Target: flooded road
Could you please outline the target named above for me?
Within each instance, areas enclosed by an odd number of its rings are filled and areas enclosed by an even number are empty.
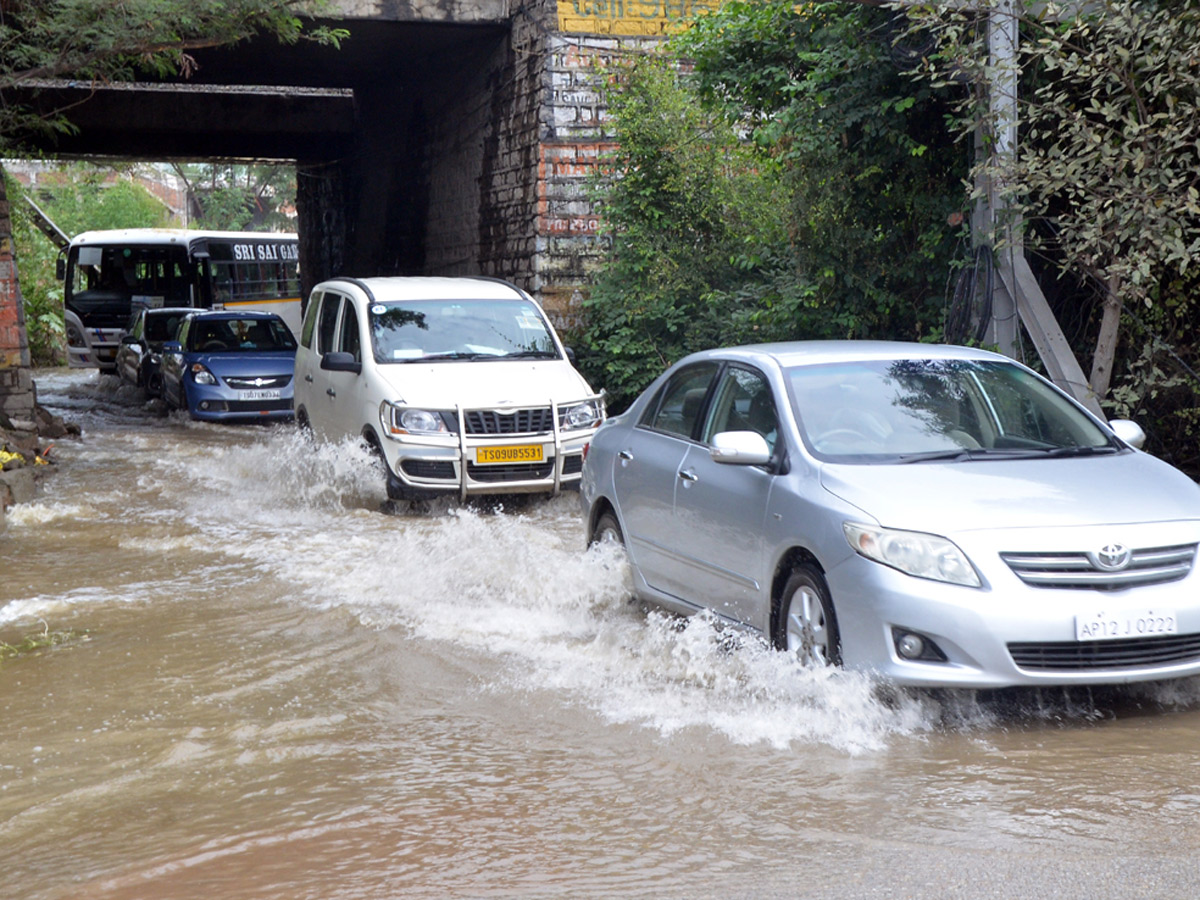
[[[0,544],[0,641],[14,644],[30,634],[59,635],[57,645],[0,661],[0,855],[8,895],[21,898],[273,898],[620,897],[671,898],[1189,898],[1200,896],[1200,684],[1194,681],[1091,693],[935,694],[890,691],[852,673],[802,670],[752,641],[728,639],[701,620],[678,623],[627,604],[619,558],[585,552],[575,495],[493,511],[452,509],[402,516],[387,511],[381,477],[356,448],[308,446],[291,429],[225,428],[160,417],[141,396],[87,373],[45,373],[37,380],[43,404],[83,426],[84,438],[54,448],[62,463],[37,502],[12,508]]]

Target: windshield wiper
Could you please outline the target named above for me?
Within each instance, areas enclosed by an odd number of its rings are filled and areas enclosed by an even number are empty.
[[[450,360],[468,360],[489,359],[498,358],[493,354],[487,354],[471,352],[455,351],[440,353],[428,354],[405,361],[412,362],[434,362]]]
[[[945,461],[1014,460],[1070,457],[1114,453],[1118,452],[1117,448],[1107,445],[1099,447],[1081,446],[1067,447],[991,448],[968,448],[922,453],[906,454],[899,457],[897,461],[902,464]]]
[[[1059,447],[1046,450],[1046,455],[1054,457],[1070,457],[1113,454],[1120,452],[1120,449],[1111,445],[1102,445],[1100,446],[1089,446]]]
[[[557,352],[542,350],[521,350],[507,353],[499,358],[510,359],[553,359],[558,358]]]

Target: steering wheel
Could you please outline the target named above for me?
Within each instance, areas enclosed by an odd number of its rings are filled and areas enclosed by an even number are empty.
[[[814,443],[819,451],[828,452],[827,445],[831,444],[835,447],[842,446],[848,446],[856,450],[877,447],[879,443],[878,439],[864,434],[854,429],[843,427],[838,427],[825,432],[815,438]]]
[[[206,351],[224,350],[228,349],[227,345],[225,342],[218,340],[210,340],[201,347],[201,350]]]

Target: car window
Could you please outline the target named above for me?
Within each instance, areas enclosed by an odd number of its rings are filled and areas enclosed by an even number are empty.
[[[351,354],[356,361],[361,361],[361,354],[360,335],[356,309],[354,303],[348,300],[343,305],[343,313],[338,350]]]
[[[318,330],[317,353],[322,354],[334,349],[334,338],[341,296],[333,293],[326,293],[322,300],[319,316]]]
[[[758,371],[734,365],[726,371],[720,382],[703,435],[704,441],[710,444],[714,435],[730,431],[753,431],[764,437],[773,452],[777,436],[777,414],[770,387],[763,375]]]
[[[301,344],[307,348],[312,348],[312,339],[322,296],[322,292],[314,291],[310,298],[306,311],[302,327]]]
[[[718,368],[716,363],[702,363],[681,370],[667,383],[641,424],[658,431],[689,437],[693,435],[704,408],[704,403]]]

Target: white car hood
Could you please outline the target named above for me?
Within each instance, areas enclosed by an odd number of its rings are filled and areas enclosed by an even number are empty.
[[[1200,520],[1200,487],[1181,472],[1145,453],[1124,453],[1108,456],[1035,460],[992,461],[984,460],[949,463],[918,463],[903,465],[825,465],[820,480],[826,490],[859,508],[882,526],[946,535],[983,529],[1060,527],[1188,520]]]
[[[378,365],[377,371],[393,390],[397,400],[408,405],[431,409],[453,410],[459,405],[465,408],[548,405],[552,400],[560,404],[591,396],[593,392],[581,375],[565,360],[516,360],[512,361],[450,361],[435,363],[412,362]]]

